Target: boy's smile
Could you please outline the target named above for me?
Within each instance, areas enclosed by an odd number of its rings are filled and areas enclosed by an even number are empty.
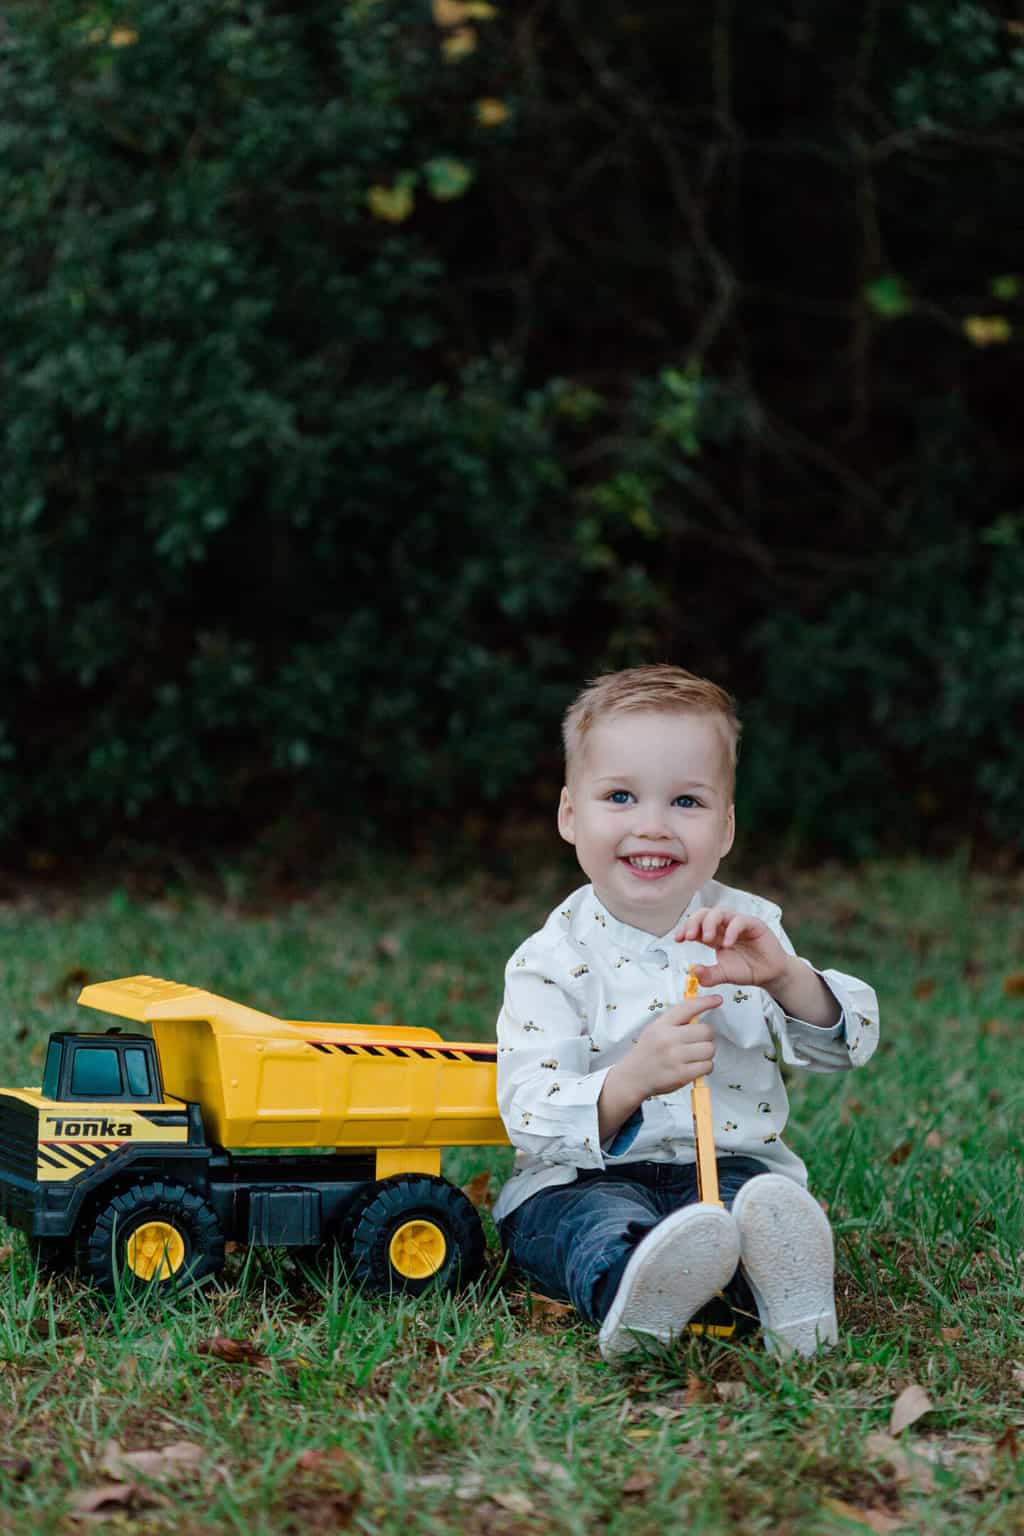
[[[597,722],[588,734],[570,785],[563,789],[558,816],[560,834],[575,846],[578,859],[605,907],[624,923],[660,935],[669,931],[679,919],[696,891],[712,876],[732,843],[734,828],[730,772],[722,725],[715,714],[645,711],[620,713]]]

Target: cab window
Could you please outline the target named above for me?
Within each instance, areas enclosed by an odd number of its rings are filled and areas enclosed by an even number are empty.
[[[126,1048],[124,1052],[124,1061],[129,1093],[139,1097],[149,1097],[152,1092],[149,1067],[146,1050],[136,1048]]]
[[[123,1091],[119,1060],[120,1052],[115,1048],[99,1047],[95,1048],[79,1048],[74,1052],[70,1093],[77,1095],[101,1098],[121,1095]]]

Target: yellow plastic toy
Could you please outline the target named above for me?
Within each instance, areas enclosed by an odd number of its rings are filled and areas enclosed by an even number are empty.
[[[227,1241],[312,1252],[336,1244],[350,1280],[372,1292],[416,1294],[434,1285],[453,1290],[472,1281],[482,1270],[485,1248],[479,1215],[464,1193],[439,1175],[443,1147],[508,1144],[496,1101],[496,1044],[446,1042],[430,1028],[282,1020],[201,989],[142,975],[86,986],[78,1000],[86,1006],[151,1027],[151,1033],[52,1033],[41,1087],[0,1089],[0,1217],[25,1232],[40,1264],[53,1272],[76,1268],[103,1290],[115,1290],[119,1275],[171,1289],[218,1273]],[[699,1188],[703,1200],[719,1200],[707,1083],[698,1078],[692,1091]],[[690,1325],[693,1332],[729,1336],[735,1329],[727,1320]],[[691,974],[685,996],[696,996],[697,982]]]
[[[695,1079],[691,1086],[691,1106],[694,1129],[694,1138],[699,1198],[702,1202],[721,1205],[718,1181],[710,1092],[704,1076]],[[699,984],[691,968],[684,993],[685,1001],[699,996]]]
[[[153,1033],[51,1034],[41,1088],[0,1090],[0,1216],[25,1231],[39,1259],[50,1269],[77,1267],[103,1289],[113,1289],[119,1274],[174,1287],[218,1272],[226,1241],[308,1250],[337,1242],[351,1279],[372,1291],[417,1293],[433,1283],[450,1288],[470,1282],[483,1267],[484,1241],[478,1213],[462,1192],[439,1175],[442,1147],[507,1144],[507,1137],[496,1107],[496,1046],[447,1042],[431,1029],[282,1020],[198,989],[144,975],[85,987],[80,1003],[150,1026]]]

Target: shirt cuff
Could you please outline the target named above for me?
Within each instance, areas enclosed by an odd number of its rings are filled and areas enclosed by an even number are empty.
[[[807,961],[804,961],[825,986],[840,1008],[840,1017],[836,1024],[831,1026],[822,1026],[800,1018],[794,1015],[783,1013],[787,1023],[794,1023],[804,1029],[812,1030],[821,1039],[844,1041],[847,1039],[847,1012],[844,998],[839,994],[826,975]]]
[[[643,1114],[642,1106],[634,1110],[630,1116],[626,1119],[603,1149],[607,1157],[620,1157],[631,1147],[643,1125]]]

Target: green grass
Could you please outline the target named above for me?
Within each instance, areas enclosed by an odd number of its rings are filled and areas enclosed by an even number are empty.
[[[219,1285],[173,1303],[98,1299],[68,1282],[40,1280],[15,1234],[0,1270],[0,1531],[76,1529],[75,1500],[104,1484],[130,1485],[127,1501],[99,1511],[110,1528],[141,1532],[427,1532],[792,1533],[898,1529],[979,1533],[1024,1532],[1024,1476],[1015,1446],[1024,1440],[1023,1202],[1024,1000],[1006,978],[1024,973],[1024,883],[969,876],[960,863],[835,870],[758,887],[783,901],[800,952],[873,979],[882,999],[884,1044],[866,1071],[839,1077],[792,1076],[790,1140],[806,1159],[838,1233],[841,1347],[825,1360],[781,1364],[758,1347],[692,1343],[623,1370],[602,1363],[593,1333],[564,1315],[537,1310],[501,1273],[497,1252],[483,1283],[467,1297],[382,1305],[350,1294],[335,1273],[318,1288],[279,1254],[238,1252]],[[435,1025],[449,1038],[491,1038],[505,957],[559,894],[555,888],[514,900],[479,881],[456,889],[367,875],[355,885],[265,914],[231,900],[25,897],[0,908],[0,1082],[36,1083],[49,1030],[92,1024],[73,1002],[82,982],[141,970],[190,981],[284,1016]],[[901,1436],[902,1456],[876,1439],[906,1384],[920,1384],[934,1406]],[[117,1451],[160,1450],[178,1441],[194,1447],[184,1472],[118,1475]],[[452,1152],[444,1170],[459,1183],[487,1167],[500,1179],[508,1151]]]

